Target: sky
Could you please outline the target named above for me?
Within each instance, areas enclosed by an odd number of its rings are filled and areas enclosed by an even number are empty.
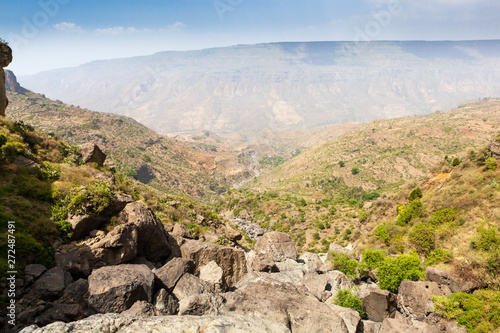
[[[76,66],[95,60],[148,55],[161,51],[176,50],[191,50],[230,45],[288,41],[431,40],[455,40],[500,39],[500,1],[496,0],[19,0],[0,0],[0,37],[8,42],[14,53],[14,62],[8,67],[18,75],[28,75],[51,69]]]

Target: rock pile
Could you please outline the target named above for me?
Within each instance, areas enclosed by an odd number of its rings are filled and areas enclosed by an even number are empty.
[[[266,233],[257,243],[253,251],[201,242],[167,232],[151,211],[135,202],[128,203],[116,214],[122,224],[106,234],[102,231],[90,231],[83,242],[62,246],[57,253],[58,266],[49,270],[39,265],[28,266],[25,271],[24,288],[19,304],[22,311],[18,317],[24,328],[23,333],[33,332],[106,331],[132,332],[153,330],[159,332],[343,332],[347,333],[380,332],[460,332],[455,324],[447,324],[433,312],[432,295],[446,295],[451,291],[447,285],[434,282],[403,282],[398,295],[379,289],[375,283],[357,282],[358,286],[341,272],[332,270],[332,265],[316,254],[305,253],[300,258],[290,236],[277,232]],[[334,304],[337,292],[343,289],[357,290],[367,317],[362,319],[357,311]]]

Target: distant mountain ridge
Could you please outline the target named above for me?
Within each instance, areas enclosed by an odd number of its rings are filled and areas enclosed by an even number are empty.
[[[150,56],[92,62],[75,68],[60,69],[20,78],[21,84],[29,89],[43,93],[52,98],[95,110],[127,115],[160,133],[194,133],[203,130],[230,132],[256,128],[284,128],[311,127],[349,122],[367,122],[372,120],[427,113],[456,106],[464,100],[500,96],[500,40],[485,41],[409,42],[316,42],[245,45],[183,52],[162,52]]]

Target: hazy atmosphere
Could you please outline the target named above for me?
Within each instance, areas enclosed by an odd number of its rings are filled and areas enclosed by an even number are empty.
[[[435,40],[471,40],[500,38],[500,2],[493,0],[389,0],[318,0],[314,1],[292,0],[214,0],[170,1],[148,0],[141,1],[119,0],[102,1],[50,0],[3,1],[7,10],[0,12],[0,36],[11,44],[17,59],[9,68],[19,75],[33,74],[45,70],[78,65],[93,60],[146,55],[161,51],[199,49],[211,47],[270,42],[297,41]]]

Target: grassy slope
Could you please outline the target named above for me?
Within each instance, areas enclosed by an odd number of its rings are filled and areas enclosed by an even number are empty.
[[[24,95],[9,92],[8,96],[10,103],[7,113],[13,120],[21,120],[32,125],[45,132],[53,132],[59,137],[72,144],[80,144],[86,142],[93,142],[98,144],[109,156],[117,166],[119,170],[127,174],[132,175],[143,181],[147,180],[147,172],[141,176],[140,169],[149,170],[155,177],[148,183],[157,188],[171,192],[184,193],[196,196],[204,196],[213,197],[229,185],[231,177],[225,178],[223,174],[226,170],[218,167],[213,156],[202,147],[196,148],[167,137],[159,135],[133,120],[123,116],[94,112],[47,99],[40,95],[29,92]],[[241,175],[235,175],[236,179]]]

